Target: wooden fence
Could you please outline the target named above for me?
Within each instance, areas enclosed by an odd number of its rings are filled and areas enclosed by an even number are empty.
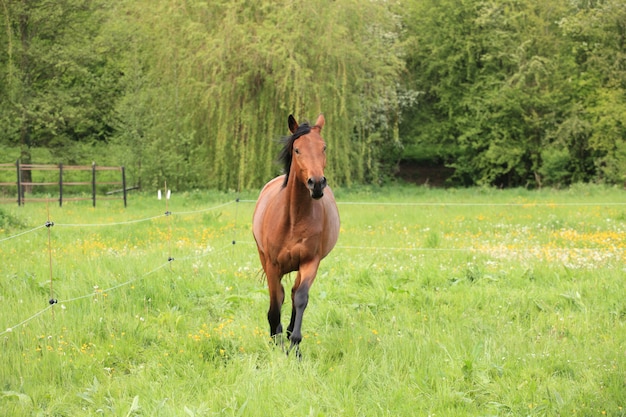
[[[126,185],[125,167],[117,167],[97,166],[94,161],[91,166],[64,165],[22,164],[19,160],[14,163],[6,163],[0,164],[0,171],[14,171],[16,180],[11,182],[0,182],[0,187],[10,188],[15,187],[17,191],[17,201],[18,205],[22,205],[29,201],[46,201],[50,199],[45,198],[25,197],[35,186],[49,187],[58,186],[59,206],[62,206],[64,201],[81,200],[85,200],[92,199],[94,208],[96,205],[97,191],[97,187],[103,185],[118,186],[122,189],[107,192],[107,196],[118,192],[121,193],[125,208],[127,205],[127,191],[137,188],[135,187],[128,189]],[[24,171],[31,171],[30,179],[33,177],[32,172],[37,171],[58,171],[58,181],[43,181],[37,182],[33,180],[28,181],[24,181]],[[68,197],[64,194],[65,188],[69,186],[90,186],[91,190],[91,197]],[[91,171],[90,181],[67,181],[63,175],[69,172],[84,171]],[[120,171],[120,181],[98,181],[96,173],[100,171]],[[119,199],[119,197],[102,197],[101,195],[100,200],[113,199]]]

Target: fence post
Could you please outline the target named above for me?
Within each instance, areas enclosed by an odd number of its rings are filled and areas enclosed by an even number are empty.
[[[59,163],[59,206],[62,207],[63,197],[63,164],[61,163]]]
[[[93,207],[96,207],[96,164],[94,160],[92,163],[92,193]]]
[[[125,167],[123,166],[121,167],[122,177],[123,196],[124,204],[125,209],[127,206],[127,193],[126,184]]]
[[[18,158],[16,162],[17,174],[17,188],[18,198],[17,203],[18,201],[18,206],[21,206],[22,200],[22,193],[21,176],[20,161]]]

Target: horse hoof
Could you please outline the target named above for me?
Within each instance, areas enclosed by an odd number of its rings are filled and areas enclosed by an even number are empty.
[[[292,344],[288,350],[287,351],[287,355],[288,357],[292,350],[294,350],[294,354],[297,359],[301,361],[302,359],[302,354],[298,344],[294,345]]]

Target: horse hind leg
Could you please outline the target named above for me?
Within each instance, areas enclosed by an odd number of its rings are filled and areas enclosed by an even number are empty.
[[[271,275],[266,273],[267,277],[270,299],[270,306],[267,314],[271,337],[277,341],[282,336],[281,311],[282,305],[284,301],[284,288],[280,282],[280,278],[275,274]]]

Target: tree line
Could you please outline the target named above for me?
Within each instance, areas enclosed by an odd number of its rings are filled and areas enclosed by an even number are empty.
[[[541,187],[583,182],[623,183],[626,177],[626,5],[620,0],[325,0],[118,0],[0,0],[0,161],[83,163],[95,160],[104,165],[125,165],[133,180],[148,187],[166,182],[177,188],[249,189],[258,187],[281,170],[274,162],[280,136],[287,133],[287,116],[292,113],[300,120],[326,114],[324,135],[328,143],[328,176],[336,184],[381,183],[392,177],[400,159],[455,168],[449,184]]]

